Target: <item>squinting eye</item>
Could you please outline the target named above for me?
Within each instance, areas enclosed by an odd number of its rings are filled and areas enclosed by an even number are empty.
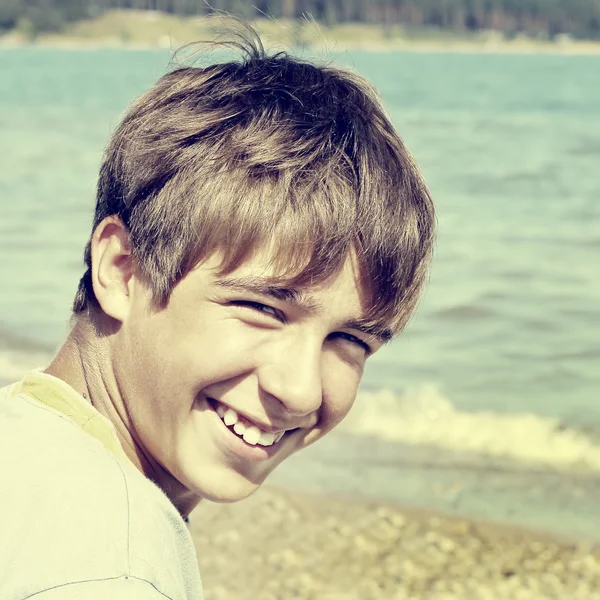
[[[281,313],[276,309],[272,307],[258,302],[250,301],[235,301],[231,303],[233,304],[242,307],[248,308],[254,311],[277,318],[279,320],[283,320]]]
[[[367,354],[371,354],[372,350],[370,346],[365,342],[361,339],[351,334],[343,332],[338,332],[332,335],[348,341],[355,344],[363,349]]]

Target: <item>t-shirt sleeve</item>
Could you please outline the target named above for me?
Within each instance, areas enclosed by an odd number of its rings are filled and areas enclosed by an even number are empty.
[[[58,586],[29,596],[26,600],[113,600],[178,600],[163,594],[149,582],[135,577],[121,577],[117,578],[79,582]]]

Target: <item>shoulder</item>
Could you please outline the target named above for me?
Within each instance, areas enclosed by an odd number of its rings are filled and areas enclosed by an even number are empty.
[[[189,532],[167,497],[131,465],[123,464],[92,437],[64,416],[25,397],[8,398],[0,392],[0,456],[8,457],[0,479],[0,529],[3,539],[0,549],[0,572],[10,572],[8,580],[4,579],[2,587],[13,585],[14,597],[26,597],[25,591],[49,588],[72,581],[95,580],[131,575],[146,579],[166,588],[184,588],[185,574],[179,573],[179,553],[195,562],[195,555]]]
[[[60,516],[68,514],[77,519],[76,506],[86,505],[85,515],[89,518],[99,506],[105,507],[100,519],[107,509],[123,506],[126,496],[126,488],[123,471],[118,462],[100,443],[59,412],[38,403],[26,396],[8,397],[0,395],[0,455],[12,457],[0,479],[0,488],[5,500],[9,497],[19,498],[19,512],[30,511],[35,515],[42,511]]]

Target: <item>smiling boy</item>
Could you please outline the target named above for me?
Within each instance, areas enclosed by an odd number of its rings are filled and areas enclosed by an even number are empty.
[[[45,372],[34,372],[0,394],[0,452],[15,458],[0,484],[2,546],[0,550],[0,598],[49,600],[61,598],[198,599],[202,594],[192,541],[183,521],[202,499],[229,503],[250,496],[281,461],[330,432],[351,409],[367,358],[403,328],[414,309],[424,281],[433,238],[433,205],[417,168],[385,114],[373,89],[356,75],[328,67],[318,67],[284,55],[267,56],[258,39],[242,39],[231,45],[242,52],[240,61],[173,70],[133,104],[107,146],[100,173],[93,232],[85,253],[86,268],[74,304],[74,326],[67,340]]]

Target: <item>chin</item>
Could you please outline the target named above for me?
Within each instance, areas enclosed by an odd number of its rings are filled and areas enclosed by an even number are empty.
[[[207,473],[203,474],[202,480],[194,483],[190,487],[198,496],[205,500],[216,503],[232,503],[240,501],[252,495],[260,486],[264,480],[257,482],[250,481],[238,473],[233,472],[221,473],[213,473],[211,477],[207,477]]]
[[[214,503],[221,503],[225,504],[238,502],[247,498],[253,494],[260,486],[247,486],[244,488],[226,488],[223,486],[216,486],[214,490],[202,490],[201,496],[204,499]]]

